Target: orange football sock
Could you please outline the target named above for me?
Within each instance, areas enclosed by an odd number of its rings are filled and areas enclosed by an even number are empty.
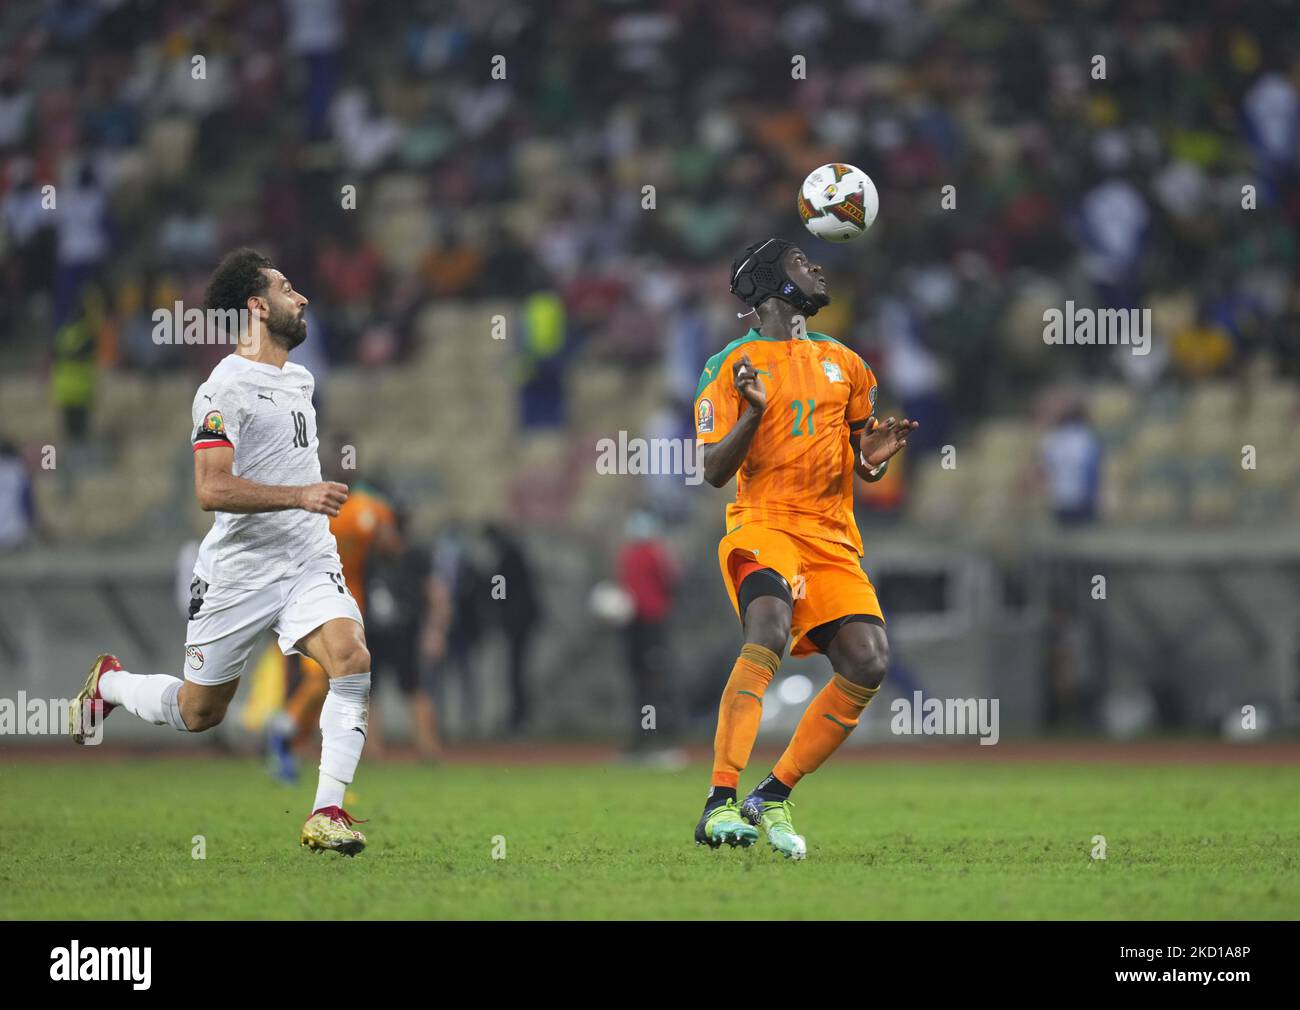
[[[763,694],[779,666],[781,657],[765,647],[755,644],[745,644],[732,670],[721,699],[715,743],[715,755],[711,785],[735,789],[741,772],[748,762],[761,720]]]
[[[850,681],[835,672],[831,680],[808,705],[787,748],[773,769],[773,773],[780,782],[791,788],[805,775],[815,771],[844,741],[857,725],[861,714],[877,692],[879,688],[868,688]]]

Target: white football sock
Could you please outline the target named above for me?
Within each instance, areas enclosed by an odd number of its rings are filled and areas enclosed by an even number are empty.
[[[328,693],[321,710],[320,722],[322,741],[319,784],[312,811],[331,806],[343,806],[346,786],[352,782],[364,745],[367,726],[371,676],[369,672],[330,679]]]
[[[99,681],[99,692],[106,702],[123,707],[145,721],[157,725],[167,724],[180,731],[189,732],[180,714],[178,695],[183,681],[168,675],[138,675],[124,671],[111,670],[102,674]]]
[[[322,771],[319,775],[318,786],[312,808],[313,813],[318,810],[328,807],[343,807],[347,784]]]

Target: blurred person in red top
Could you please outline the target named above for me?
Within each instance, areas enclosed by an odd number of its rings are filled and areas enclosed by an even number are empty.
[[[630,751],[637,754],[665,752],[672,739],[671,698],[667,681],[668,657],[667,625],[679,576],[678,566],[662,536],[659,520],[648,511],[636,511],[627,520],[617,561],[618,583],[632,602],[632,615],[624,629],[628,667],[632,677],[635,723]]]

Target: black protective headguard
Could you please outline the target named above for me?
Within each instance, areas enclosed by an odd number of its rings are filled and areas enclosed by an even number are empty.
[[[787,275],[782,262],[784,253],[795,245],[778,237],[752,244],[732,265],[731,292],[752,308],[756,308],[769,297],[777,297],[790,303],[806,317],[814,316],[821,307],[801,290]]]

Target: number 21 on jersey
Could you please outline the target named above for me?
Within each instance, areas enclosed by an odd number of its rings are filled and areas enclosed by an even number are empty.
[[[791,432],[792,436],[811,435],[815,433],[814,428],[813,413],[816,401],[812,399],[804,401],[797,400],[790,403],[795,415]]]

